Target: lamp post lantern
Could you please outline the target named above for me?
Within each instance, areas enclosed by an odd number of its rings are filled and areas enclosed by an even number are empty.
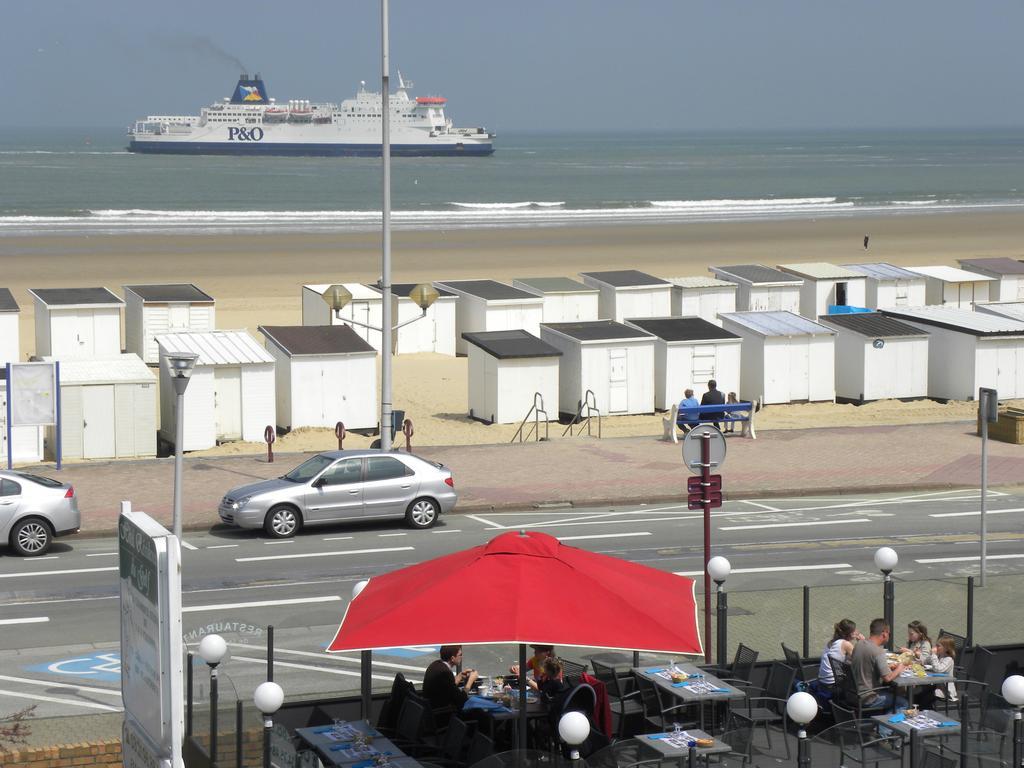
[[[717,626],[717,664],[722,665],[727,664],[727,619],[728,601],[727,594],[724,589],[724,584],[731,571],[731,564],[724,556],[715,556],[708,561],[708,572],[717,586],[716,622]]]
[[[1005,700],[1014,708],[1013,715],[1013,768],[1021,768],[1024,764],[1024,729],[1022,729],[1022,707],[1024,707],[1024,676],[1018,675],[1013,675],[1006,678],[1002,685],[1001,692]]]
[[[271,735],[273,727],[273,716],[280,708],[284,699],[283,689],[276,683],[268,681],[260,684],[254,692],[254,704],[263,716],[263,768],[271,768]]]
[[[199,646],[199,655],[210,668],[210,764],[215,767],[217,762],[218,722],[218,666],[227,654],[227,643],[220,635],[210,634],[203,637]]]
[[[884,618],[889,627],[889,639],[886,646],[889,651],[893,650],[893,636],[894,610],[894,584],[891,573],[898,563],[898,555],[891,547],[880,547],[874,555],[874,563],[884,575],[883,593],[884,609]]]
[[[798,736],[798,768],[809,768],[810,764],[807,735],[805,726],[812,721],[818,711],[817,702],[813,696],[806,692],[796,692],[789,697],[786,704],[786,710],[788,717],[799,725]]]
[[[180,543],[182,536],[182,472],[184,429],[184,395],[199,355],[192,353],[180,352],[163,356],[164,363],[176,395],[175,422],[175,451],[173,496],[172,530]]]
[[[582,712],[572,711],[563,715],[558,722],[558,733],[560,737],[570,748],[570,758],[575,766],[580,758],[579,746],[590,736],[590,722]]]

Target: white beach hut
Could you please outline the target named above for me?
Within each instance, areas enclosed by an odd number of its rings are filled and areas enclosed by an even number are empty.
[[[543,298],[543,322],[572,322],[597,320],[599,316],[599,290],[566,277],[536,277],[514,279],[512,286]]]
[[[162,358],[170,353],[195,353],[198,357],[184,397],[184,451],[199,450],[213,447],[219,442],[242,440],[254,442],[262,441],[265,428],[276,424],[275,401],[274,358],[246,330],[222,330],[203,333],[191,332],[157,336],[161,356],[160,375],[160,437],[172,445],[175,438],[175,420],[176,396]]]
[[[137,354],[127,353],[108,357],[63,360],[60,364],[61,420],[61,446],[63,459],[153,458],[156,454],[157,440],[157,377]],[[46,427],[46,452],[51,459],[56,457],[56,426]]]
[[[468,355],[468,344],[463,334],[479,332],[522,329],[534,335],[538,335],[543,313],[543,299],[539,296],[493,280],[456,280],[433,283],[439,290],[443,289],[457,296],[456,319],[456,353],[462,355]]]
[[[341,326],[260,326],[259,330],[265,337],[267,350],[275,359],[275,381],[277,425],[287,430],[303,427],[334,427],[339,420],[349,429],[368,429],[377,427],[377,351],[349,327]]]
[[[739,396],[742,401],[760,398],[763,404],[826,401],[835,401],[835,331],[792,312],[776,311],[755,311],[721,315],[723,328],[742,337],[742,366]]]
[[[35,317],[35,355],[40,356],[52,356],[60,360],[76,357],[95,357],[121,354],[121,309],[124,302],[105,287],[92,288],[69,288],[29,289],[34,299]]]
[[[417,319],[394,332],[394,354],[406,354],[430,352],[452,356],[456,355],[456,313],[458,300],[455,294],[446,290],[435,288],[439,295],[437,299],[424,313],[416,303],[410,298],[410,294],[417,284],[411,283],[392,283],[391,290],[395,301],[394,322],[398,324]],[[382,293],[376,285],[366,285],[372,290]]]
[[[821,316],[818,322],[836,331],[835,348],[835,382],[837,401],[861,403],[874,400],[923,398],[928,396],[928,363],[929,337],[928,333],[903,321],[875,312]]]
[[[215,303],[213,298],[192,284],[124,285],[125,299],[125,341],[126,351],[138,355],[147,364],[154,365],[159,363],[159,352],[155,339],[157,335],[190,331],[203,332],[215,330]]]
[[[735,304],[737,312],[756,311],[782,311],[800,313],[800,294],[803,280],[778,270],[755,264],[719,266],[710,267],[710,271],[719,278],[737,285]]]
[[[883,307],[922,306],[926,305],[926,278],[922,275],[904,268],[887,263],[844,264],[847,269],[866,276],[865,308],[877,309]]]
[[[633,318],[626,323],[654,335],[655,409],[668,410],[682,399],[684,390],[692,387],[698,394],[705,391],[708,380],[716,380],[719,390],[739,392],[741,377],[741,337],[701,317]]]
[[[937,266],[909,267],[910,271],[923,275],[926,279],[926,304],[954,308],[971,309],[974,303],[989,301],[989,284],[997,281],[992,277],[949,266],[941,265]]]
[[[8,362],[20,362],[20,330],[19,326],[20,308],[9,289],[0,287],[0,368]]]
[[[44,454],[44,428],[37,426],[16,426],[11,428],[11,459],[16,464],[30,464],[42,461]],[[7,455],[7,391],[6,368],[0,368],[0,458],[1,466],[6,467]]]
[[[614,270],[608,271],[580,273],[584,283],[599,290],[599,318],[610,319],[621,323],[627,318],[662,317],[671,315],[672,295],[672,283],[637,270]]]
[[[686,277],[669,278],[672,288],[671,315],[677,317],[699,317],[720,326],[719,313],[736,311],[736,300],[737,284],[707,276],[692,276]]]
[[[977,398],[979,387],[996,388],[1000,398],[1024,398],[1024,323],[992,314],[949,307],[926,306],[928,307],[889,309],[882,310],[885,315],[899,319],[929,333],[929,373],[928,396],[939,399],[968,400]]]
[[[340,311],[341,317],[336,317],[333,311],[323,298],[323,293],[333,284],[314,284],[304,285],[301,292],[302,326],[319,326],[342,325],[348,320],[355,320],[363,324],[381,327],[382,319],[381,291],[359,283],[340,283],[352,294],[352,300]],[[355,325],[350,325],[356,334],[371,344],[375,350],[380,351],[381,345],[381,332]]]
[[[1024,263],[1008,257],[998,258],[976,258],[959,260],[961,267],[965,270],[994,278],[994,282],[989,285],[989,299],[993,301],[1024,301]]]
[[[800,291],[800,314],[812,320],[818,317],[829,313],[829,306],[854,307],[865,307],[866,297],[866,279],[864,275],[843,267],[823,262],[788,264],[779,265],[777,269],[803,279],[803,284]]]
[[[529,413],[540,395],[539,405],[549,414],[549,418],[556,418],[559,398],[559,362],[562,352],[552,345],[523,330],[509,330],[464,334],[468,345],[468,400],[470,417],[489,423],[516,423],[522,421]]]
[[[598,321],[541,325],[540,337],[563,353],[560,363],[558,409],[561,413],[574,415],[590,390],[597,409],[604,415],[654,413],[654,336],[635,327],[609,320]]]

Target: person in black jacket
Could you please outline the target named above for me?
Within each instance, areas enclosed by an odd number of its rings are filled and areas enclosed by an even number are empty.
[[[478,676],[477,670],[469,669],[456,673],[457,668],[463,657],[462,646],[441,646],[440,651],[440,658],[432,662],[425,671],[422,688],[422,693],[434,711],[448,708],[459,710],[467,699],[470,691]]]
[[[723,393],[717,389],[717,382],[713,379],[708,381],[708,390],[702,395],[701,405],[725,405],[725,397]],[[720,429],[721,425],[718,420],[724,417],[724,412],[710,412],[703,414],[703,419],[714,422],[714,426]]]

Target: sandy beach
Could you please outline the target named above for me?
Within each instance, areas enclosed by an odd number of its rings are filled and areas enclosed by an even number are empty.
[[[568,275],[590,270],[636,268],[664,277],[707,274],[709,264],[761,263],[886,261],[906,265],[951,264],[958,258],[985,256],[1024,257],[1024,217],[1018,213],[938,214],[737,222],[443,230],[394,232],[394,282],[480,277],[511,281],[514,277]],[[255,330],[259,324],[300,324],[300,285],[319,282],[373,282],[379,275],[380,233],[322,235],[155,235],[0,237],[1,286],[10,287],[21,306],[21,358],[34,354],[34,319],[29,287],[106,286],[122,295],[121,285],[134,283],[193,282],[217,299],[217,327]],[[509,441],[516,427],[482,425],[466,418],[466,360],[430,355],[396,357],[394,403],[406,409],[416,426],[414,443],[443,445]],[[759,429],[855,424],[919,423],[973,418],[974,405],[923,403],[880,403],[862,407],[827,405],[772,406],[759,416]],[[605,418],[605,435],[660,434],[660,416]],[[281,440],[280,450],[328,448],[336,442],[329,431],[304,430]],[[254,446],[234,445],[216,451],[250,451]],[[870,234],[870,249],[863,249],[864,234]],[[365,440],[352,435],[352,448]],[[552,438],[562,430],[552,425]]]

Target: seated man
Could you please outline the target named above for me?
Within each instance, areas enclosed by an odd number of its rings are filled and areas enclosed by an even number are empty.
[[[901,662],[890,668],[888,663],[884,646],[888,641],[891,629],[885,619],[877,618],[871,622],[868,638],[855,642],[851,658],[851,669],[863,707],[881,707],[898,710],[906,707],[906,700],[897,696],[891,691],[874,691],[871,690],[892,682],[904,671],[905,667]]]
[[[677,420],[677,424],[685,434],[699,424],[699,412],[691,409],[696,408],[700,405],[694,396],[694,391],[691,389],[686,389],[684,393],[684,398],[679,404],[678,409],[679,415]]]
[[[463,655],[462,646],[441,646],[440,651],[440,658],[432,662],[425,671],[422,688],[423,695],[434,710],[449,708],[459,710],[467,699],[470,691],[479,674],[474,670],[468,669],[455,673]]]

